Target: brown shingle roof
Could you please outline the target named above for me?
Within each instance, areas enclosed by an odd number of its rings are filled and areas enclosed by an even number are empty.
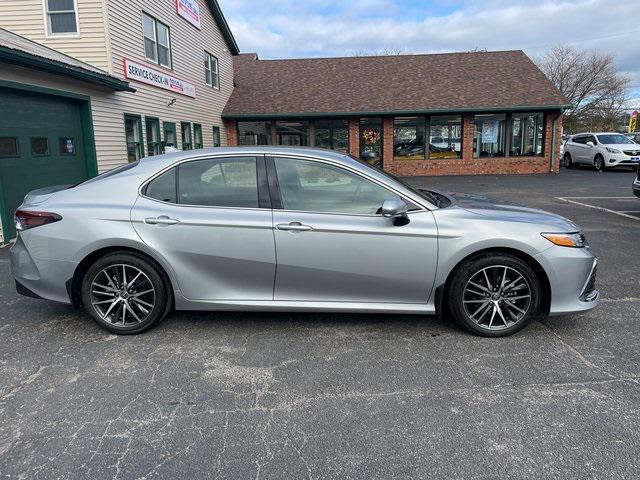
[[[235,88],[223,112],[226,117],[260,115],[313,114],[379,112],[413,112],[439,110],[495,109],[513,107],[547,107],[565,105],[569,102],[522,51],[500,51],[415,55],[269,60],[258,60],[256,54],[243,54],[234,58]]]

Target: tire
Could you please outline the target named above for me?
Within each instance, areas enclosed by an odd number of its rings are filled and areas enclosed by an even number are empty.
[[[81,295],[84,308],[100,327],[112,333],[125,335],[141,333],[163,319],[172,307],[172,297],[168,284],[156,266],[142,256],[121,252],[116,252],[98,259],[86,272],[81,285]],[[123,288],[126,279],[127,286]]]
[[[603,172],[607,169],[606,168],[604,164],[604,159],[601,154],[597,154],[594,158],[594,169],[599,172]]]
[[[518,332],[540,314],[540,286],[536,274],[530,266],[519,258],[512,255],[500,253],[489,253],[468,260],[455,270],[447,291],[448,308],[456,321],[469,331],[480,336],[491,337],[504,337]],[[507,280],[502,284],[505,271]]]
[[[568,152],[564,154],[563,159],[563,166],[566,168],[572,168],[573,166],[571,155]]]

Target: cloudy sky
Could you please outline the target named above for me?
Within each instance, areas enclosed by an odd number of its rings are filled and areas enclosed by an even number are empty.
[[[640,97],[640,7],[637,0],[580,0],[557,2],[548,1],[492,0],[472,1],[462,0],[219,0],[242,52],[256,52],[262,58],[278,58],[352,55],[356,52],[389,50],[422,53],[460,51],[475,49],[499,50],[506,49],[523,49],[533,59],[557,44],[569,44],[581,49],[595,49],[616,54],[618,68],[632,77],[632,97]]]

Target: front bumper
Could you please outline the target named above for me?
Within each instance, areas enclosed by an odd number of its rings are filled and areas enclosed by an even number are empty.
[[[560,315],[591,310],[599,304],[599,293],[595,284],[598,261],[588,248],[576,248],[553,246],[535,257],[547,273],[551,289],[550,315]]]
[[[640,155],[636,156],[630,156],[626,154],[613,154],[607,152],[605,155],[605,166],[609,167],[626,166],[638,166],[640,163]]]

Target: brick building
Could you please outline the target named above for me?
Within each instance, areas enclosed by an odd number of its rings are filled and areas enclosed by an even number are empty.
[[[230,145],[257,145],[266,144],[315,146],[339,150],[368,161],[397,175],[487,174],[520,174],[557,172],[563,109],[568,107],[567,101],[522,51],[502,51],[415,55],[273,60],[261,60],[254,54],[242,54],[234,57],[234,90],[222,113]]]

